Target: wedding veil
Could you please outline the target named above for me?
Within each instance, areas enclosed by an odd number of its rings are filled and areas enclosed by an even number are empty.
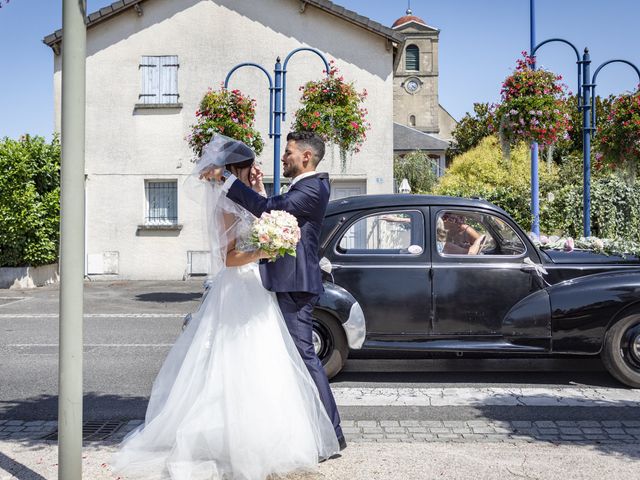
[[[216,133],[209,143],[205,145],[192,173],[185,182],[187,191],[202,206],[207,226],[207,233],[210,249],[210,260],[209,277],[213,278],[224,268],[229,244],[237,239],[240,234],[240,227],[252,221],[252,215],[246,210],[228,199],[223,191],[221,182],[209,181],[199,178],[201,173],[205,170],[212,167],[223,167],[255,159],[255,153],[244,143]]]

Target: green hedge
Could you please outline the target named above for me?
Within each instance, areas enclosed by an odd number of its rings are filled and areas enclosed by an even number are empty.
[[[58,257],[59,233],[59,190],[60,144],[57,136],[48,144],[43,137],[25,135],[18,140],[3,138],[0,143],[0,267],[33,266],[55,263]]]
[[[527,231],[531,229],[532,219],[530,212],[530,159],[528,146],[520,145],[512,150],[510,160],[504,159],[497,138],[491,136],[484,139],[478,146],[455,158],[451,166],[434,190],[435,194],[468,197],[481,197],[499,206],[509,213],[520,226]],[[540,229],[542,233],[576,237],[582,236],[582,159],[569,157],[563,160],[559,166],[541,163],[539,172],[540,182]],[[631,184],[616,174],[592,174],[591,187],[591,235],[603,238],[621,238],[640,242],[640,183]]]

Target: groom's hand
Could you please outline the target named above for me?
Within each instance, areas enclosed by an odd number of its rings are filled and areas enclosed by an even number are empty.
[[[208,166],[210,167],[206,167],[200,171],[199,178],[209,181],[213,180],[220,181],[224,179],[223,174],[224,169],[221,167]]]

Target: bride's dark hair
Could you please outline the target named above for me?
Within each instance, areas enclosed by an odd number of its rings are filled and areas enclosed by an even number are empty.
[[[236,169],[244,169],[250,167],[254,164],[255,160],[256,159],[248,159],[246,160],[241,162],[230,164],[229,167],[232,167]]]

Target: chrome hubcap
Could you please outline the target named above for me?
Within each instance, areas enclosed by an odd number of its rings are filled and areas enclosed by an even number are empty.
[[[322,350],[322,340],[319,334],[314,330],[312,333],[312,340],[314,348],[316,355],[319,355]]]
[[[634,338],[632,338],[630,343],[631,351],[632,356],[637,360],[635,361],[640,361],[640,332],[636,333],[636,334]]]

